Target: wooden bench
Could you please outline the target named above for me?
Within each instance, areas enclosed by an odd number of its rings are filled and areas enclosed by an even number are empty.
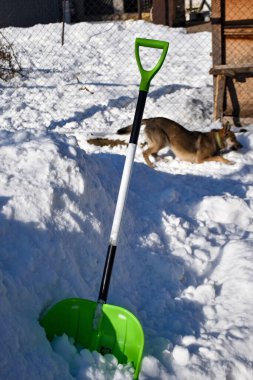
[[[253,64],[237,65],[230,65],[216,65],[210,70],[210,74],[214,75],[214,86],[215,90],[214,97],[214,111],[213,115],[214,121],[220,119],[222,123],[225,117],[226,120],[230,119],[236,124],[240,123],[240,115],[237,116],[229,115],[228,116],[224,115],[224,107],[226,100],[227,95],[226,92],[226,87],[230,96],[232,105],[237,111],[241,109],[241,103],[240,95],[235,88],[234,81],[246,82],[247,78],[253,77]],[[252,118],[248,117],[243,121],[246,123],[253,123],[253,107],[252,110]],[[253,86],[250,87],[249,102],[252,102],[253,94]]]

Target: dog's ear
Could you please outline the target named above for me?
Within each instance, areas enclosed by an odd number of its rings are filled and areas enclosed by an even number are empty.
[[[225,135],[231,130],[231,126],[228,120],[224,126],[223,124],[223,128]]]

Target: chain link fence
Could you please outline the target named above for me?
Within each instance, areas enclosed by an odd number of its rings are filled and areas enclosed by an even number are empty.
[[[218,114],[222,110],[224,116],[233,120],[233,123],[240,125],[240,119],[249,120],[250,124],[253,119],[253,102],[252,98],[253,84],[253,9],[246,0],[241,0],[237,1],[233,0],[223,2],[219,0],[213,0],[212,14],[213,30],[213,52],[213,72],[216,83],[215,83],[217,98],[215,101],[215,108],[219,109]]]
[[[211,1],[192,1],[188,0],[184,2],[185,22],[181,27],[175,28],[163,25],[157,25],[153,17],[157,11],[157,0],[68,0],[64,1],[54,0],[23,0],[6,0],[1,2],[0,31],[0,60],[1,128],[22,129],[24,125],[29,128],[46,128],[52,130],[64,130],[78,127],[99,131],[99,126],[106,124],[112,128],[129,123],[126,110],[134,112],[139,82],[139,74],[134,56],[134,41],[136,37],[152,38],[170,41],[169,54],[161,75],[158,75],[151,88],[146,117],[163,116],[174,119],[183,125],[198,128],[211,123],[213,108],[213,77],[208,73],[212,65],[212,36],[210,23]],[[145,52],[142,57],[144,65],[153,65],[155,59],[154,52]],[[7,57],[1,53],[7,49],[12,58],[11,67]],[[235,49],[232,45],[227,54],[233,55]],[[3,76],[5,72],[11,74],[8,78]]]
[[[38,24],[28,27],[8,27],[0,29],[2,34],[12,47],[23,71],[7,83],[1,83],[1,88],[3,105],[2,126],[20,128],[24,125],[34,127],[45,127],[50,129],[63,128],[75,123],[85,128],[98,128],[101,123],[108,123],[108,125],[130,123],[126,118],[127,113],[122,112],[119,121],[117,110],[134,109],[139,83],[139,75],[134,56],[134,41],[136,37],[163,39],[170,41],[170,53],[163,69],[163,75],[158,76],[152,87],[146,116],[164,116],[175,118],[184,125],[186,121],[191,122],[189,115],[202,121],[205,116],[210,119],[212,104],[212,78],[208,73],[211,66],[211,33],[207,32],[188,34],[185,28],[174,29],[152,23],[152,2],[147,0],[141,1],[132,0],[126,1],[84,1],[74,0],[61,3],[54,0],[49,8],[46,1],[37,1],[41,7],[42,22],[48,22],[46,8],[51,14],[52,22],[47,24]],[[23,7],[29,3],[31,7],[16,11],[25,13],[27,17],[20,18],[22,23],[34,14],[34,1],[23,1]],[[208,107],[204,105],[198,90],[203,86],[207,89]],[[188,91],[188,105],[181,105],[181,90]],[[8,4],[13,12],[15,1],[10,0]],[[167,96],[161,96],[158,103],[156,95],[159,91]],[[99,93],[99,104],[94,104],[94,97]],[[147,55],[147,61],[155,62],[153,58]],[[52,106],[47,108],[49,98]],[[35,21],[39,15],[35,12]],[[65,18],[65,24],[61,22]]]
[[[242,3],[234,2],[235,3],[228,2],[225,12],[224,29],[225,59],[226,64],[238,69],[242,68],[241,72],[237,72],[232,76],[227,76],[227,89],[225,107],[225,113],[231,115],[241,115],[246,117],[253,116],[253,102],[252,98],[253,88],[253,3],[249,8],[249,3],[245,1],[241,2]],[[252,70],[251,73],[247,73],[250,66]]]

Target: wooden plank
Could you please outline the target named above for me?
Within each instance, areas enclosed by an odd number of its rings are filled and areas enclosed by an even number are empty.
[[[253,64],[249,65],[247,64],[243,65],[235,65],[230,64],[226,65],[215,65],[209,72],[210,74],[215,75],[223,75],[227,76],[232,77],[236,76],[236,74],[253,74]]]
[[[217,18],[221,17],[221,0],[212,0],[212,16],[213,18]]]
[[[234,20],[224,21],[224,24],[225,28],[244,28],[253,27],[253,19],[244,19],[240,20]]]
[[[212,51],[213,63],[214,65],[218,65],[223,63],[222,54],[222,29],[221,25],[212,25]]]
[[[224,31],[224,35],[225,33],[226,38],[244,38],[253,39],[253,28],[242,28],[230,29],[225,28]]]

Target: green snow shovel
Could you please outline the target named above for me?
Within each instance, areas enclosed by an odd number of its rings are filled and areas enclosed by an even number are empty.
[[[47,337],[51,342],[55,335],[60,336],[64,334],[74,339],[76,345],[86,348],[92,351],[97,351],[103,354],[111,353],[118,359],[119,363],[124,364],[131,363],[134,368],[134,379],[137,379],[139,374],[144,346],[144,334],[140,323],[136,317],[130,312],[124,308],[106,303],[116,250],[120,226],[129,185],[134,159],[140,128],[149,86],[152,79],[161,67],[165,59],[169,45],[168,42],[137,38],[135,42],[135,53],[137,62],[141,75],[141,79],[139,95],[134,120],[123,171],[116,207],[111,232],[105,265],[98,298],[97,302],[84,299],[74,298],[62,300],[50,308],[40,319],[40,324],[44,327]],[[140,61],[139,46],[156,49],[161,49],[162,52],[157,64],[152,70],[144,70]]]

